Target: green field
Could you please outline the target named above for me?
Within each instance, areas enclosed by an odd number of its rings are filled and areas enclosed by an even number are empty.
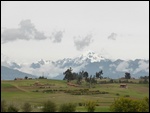
[[[127,83],[128,88],[120,88],[120,83],[99,84],[93,85],[92,86],[89,90],[88,86],[83,82],[82,86],[76,87],[67,85],[67,82],[62,80],[39,79],[34,79],[36,80],[19,80],[1,81],[1,101],[2,99],[6,100],[6,101],[8,105],[13,103],[15,105],[19,108],[26,102],[28,102],[32,105],[33,109],[33,111],[40,111],[41,109],[42,103],[48,100],[50,100],[56,103],[58,109],[60,105],[64,103],[70,103],[68,102],[74,103],[78,106],[77,107],[76,111],[86,111],[86,110],[84,106],[79,106],[79,103],[84,103],[89,100],[95,101],[97,103],[96,110],[94,111],[101,112],[108,112],[109,110],[109,106],[111,105],[115,98],[128,95],[129,97],[126,98],[138,99],[142,99],[147,96],[148,98],[149,96],[149,84]],[[70,93],[66,93],[66,91],[76,91],[80,93],[80,95],[75,95]],[[91,93],[83,94],[78,91],[86,89]],[[96,91],[101,92],[109,92],[105,94],[95,94]]]

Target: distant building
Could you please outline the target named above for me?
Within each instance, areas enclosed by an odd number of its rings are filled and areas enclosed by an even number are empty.
[[[23,80],[23,78],[16,78],[13,80]]]
[[[33,78],[28,78],[30,80]]]
[[[120,88],[127,88],[127,84],[120,84]]]

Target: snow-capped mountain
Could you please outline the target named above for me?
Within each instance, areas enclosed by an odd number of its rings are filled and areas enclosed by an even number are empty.
[[[11,62],[3,61],[3,63],[1,63],[1,65],[6,66],[12,69],[17,69],[20,71],[28,73],[34,75],[39,76],[43,75],[50,78],[54,78],[54,77],[58,79],[61,78],[62,80],[63,72],[67,69],[71,67],[73,67],[72,68],[74,72],[78,72],[83,70],[88,72],[90,74],[88,75],[93,75],[100,70],[103,70],[103,76],[113,78],[124,77],[124,73],[126,72],[130,72],[132,77],[133,77],[137,78],[141,76],[145,76],[149,75],[149,60],[139,59],[133,60],[129,60],[127,61],[119,59],[115,60],[109,59],[103,56],[92,51],[87,51],[78,57],[72,58],[66,58],[55,61],[56,62],[49,60],[44,60],[42,59],[36,62],[35,62],[28,64],[19,64],[15,62]]]
[[[83,65],[81,64],[86,64],[92,62],[90,63],[95,62],[100,62],[102,60],[106,60],[106,58],[102,57],[102,56],[91,51],[87,51],[78,57],[72,58],[73,59],[69,58],[65,58],[62,60],[60,60],[56,61],[55,65],[56,63],[56,66],[66,67],[67,65],[78,66]]]
[[[100,55],[95,53],[92,51],[87,51],[81,55],[80,58],[83,62],[85,60],[88,59],[91,61],[89,62],[101,62],[99,61],[106,59]]]

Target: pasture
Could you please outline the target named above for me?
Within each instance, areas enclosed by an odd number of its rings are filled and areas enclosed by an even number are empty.
[[[128,83],[127,84],[128,88],[120,88],[120,83],[116,83],[98,84],[92,85],[91,89],[88,87],[84,81],[83,81],[82,85],[78,87],[67,85],[67,82],[62,80],[41,79],[33,79],[31,80],[5,80],[1,81],[1,101],[2,99],[6,100],[7,104],[11,104],[12,103],[19,108],[26,102],[28,102],[32,105],[33,111],[33,112],[40,111],[41,109],[42,103],[48,100],[50,100],[56,103],[57,107],[64,103],[70,103],[68,102],[74,103],[78,106],[77,107],[76,111],[86,111],[84,104],[86,101],[91,100],[96,102],[96,108],[95,112],[108,112],[109,110],[109,106],[111,105],[115,98],[117,98],[121,96],[126,96],[127,98],[138,99],[142,99],[147,96],[148,98],[149,96],[149,84]],[[75,80],[74,82],[71,83],[75,83]]]

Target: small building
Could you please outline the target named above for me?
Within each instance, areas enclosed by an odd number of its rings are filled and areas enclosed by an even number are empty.
[[[32,78],[27,78],[30,80],[32,80]]]
[[[23,78],[16,78],[13,80],[23,80]]]
[[[120,84],[120,88],[127,88],[127,84]]]

